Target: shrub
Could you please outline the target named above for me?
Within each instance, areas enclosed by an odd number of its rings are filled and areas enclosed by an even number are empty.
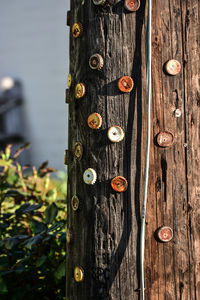
[[[20,154],[28,145],[23,146],[13,155],[11,155],[11,145],[8,145],[4,152],[1,153],[0,166],[0,234],[1,238],[0,243],[0,299],[13,300],[34,299],[38,297],[43,300],[48,299],[65,299],[65,231],[66,209],[65,199],[66,197],[66,183],[50,179],[50,173],[56,171],[48,166],[48,162],[44,162],[38,169],[27,166],[22,167],[16,160]]]

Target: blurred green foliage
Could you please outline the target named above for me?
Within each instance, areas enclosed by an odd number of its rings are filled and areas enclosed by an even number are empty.
[[[11,145],[8,145],[4,152],[1,153],[0,164],[0,267],[0,300],[20,300],[27,299],[31,300],[36,298],[44,300],[51,299],[65,299],[65,244],[66,236],[65,232],[66,212],[66,191],[67,180],[65,173],[58,173],[60,178],[50,179],[50,173],[57,171],[52,168],[48,167],[48,162],[45,162],[37,168],[28,166],[21,166],[17,161],[18,156],[29,145],[24,145],[13,155],[11,155]]]

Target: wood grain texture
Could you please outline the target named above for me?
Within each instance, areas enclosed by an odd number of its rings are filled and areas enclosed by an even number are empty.
[[[70,71],[73,75],[74,80],[71,90],[71,101],[69,107],[69,149],[72,154],[75,143],[79,141],[83,144],[84,150],[83,159],[79,162],[73,158],[68,169],[68,227],[73,228],[75,241],[67,246],[67,299],[72,300],[96,299],[101,300],[129,300],[138,299],[139,275],[138,265],[139,257],[139,234],[141,201],[143,193],[144,162],[146,143],[146,77],[145,54],[145,26],[147,9],[145,1],[141,1],[141,6],[137,13],[129,13],[124,10],[123,1],[115,1],[114,6],[102,8],[94,6],[91,0],[82,5],[80,0],[73,0],[71,4],[71,25],[78,21],[83,24],[84,30],[82,37],[75,39],[70,36]],[[199,0],[177,1],[153,0],[152,45],[152,135],[147,215],[145,265],[146,298],[153,300],[200,299],[200,248],[199,238],[200,214],[199,145],[200,141],[199,116],[200,97],[199,84],[199,56],[198,52],[199,42]],[[174,133],[175,142],[172,147],[164,149],[157,146],[155,142],[156,135],[164,129]],[[158,243],[155,237],[155,231],[162,225],[170,226],[174,232],[174,239],[166,244]],[[108,128],[113,125],[119,125],[125,130],[125,139],[119,143],[111,143],[107,137]],[[166,75],[163,69],[164,62],[172,58],[179,60],[182,66],[180,74],[174,77]],[[124,75],[132,76],[135,84],[133,91],[129,94],[123,94],[118,90],[117,80]],[[126,177],[130,185],[125,193],[117,193],[112,190],[110,184],[112,178],[119,175]],[[82,182],[83,171],[89,167],[95,168],[98,176],[95,186],[88,186]],[[104,66],[101,71],[91,70],[88,63],[90,55],[98,52],[104,59]],[[87,117],[94,112],[101,114],[103,121],[101,129],[93,130],[87,126]],[[86,96],[78,101],[74,97],[74,85],[82,81],[86,87]],[[73,277],[73,270],[78,265],[84,268],[84,282],[76,283]],[[71,209],[71,198],[76,193],[82,202],[79,211],[75,212]],[[174,112],[177,107],[182,111],[181,117],[176,119]]]

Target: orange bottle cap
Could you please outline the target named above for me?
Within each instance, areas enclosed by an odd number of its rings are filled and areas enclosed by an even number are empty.
[[[167,131],[162,131],[164,132],[160,132],[157,137],[157,142],[160,147],[169,147],[173,145],[174,141],[174,137],[172,133]]]
[[[127,92],[131,92],[131,91],[133,88],[134,84],[133,79],[129,76],[123,76],[123,77],[119,79],[118,84],[118,88],[119,86],[120,91],[127,93]]]
[[[116,176],[118,177],[113,178],[111,182],[111,186],[113,189],[114,190],[118,192],[122,192],[126,191],[128,187],[128,183],[126,179],[125,178],[121,176]]]
[[[157,234],[159,241],[164,242],[168,242],[172,240],[173,236],[173,231],[170,227],[166,226],[163,226],[159,228],[157,232]]]
[[[125,5],[124,3],[125,8],[129,11],[134,12],[138,10],[140,6],[140,1],[138,0],[125,0]]]
[[[180,62],[174,59],[172,59],[168,61],[165,66],[165,69],[168,74],[171,75],[175,76],[176,75],[179,73],[180,73],[181,69],[181,65]]]
[[[93,129],[99,129],[101,127],[102,123],[102,118],[100,114],[96,113],[92,113],[88,118],[88,126]]]

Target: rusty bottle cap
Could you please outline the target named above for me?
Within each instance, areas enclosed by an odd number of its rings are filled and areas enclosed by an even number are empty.
[[[166,242],[164,243],[171,241],[173,237],[173,231],[170,227],[166,226],[163,226],[159,228],[157,232],[157,235],[160,242]]]
[[[140,6],[140,0],[125,0],[125,2],[124,7],[129,11],[134,12],[138,10]]]
[[[78,197],[75,195],[74,195],[71,200],[71,204],[73,211],[77,211],[79,207],[80,202],[79,201]]]
[[[118,82],[118,87],[120,90],[121,91],[126,93],[131,92],[131,91],[133,88],[134,84],[133,79],[129,76],[124,76],[120,78]]]
[[[97,179],[97,175],[95,170],[91,168],[87,168],[89,169],[86,169],[83,175],[83,179],[86,184],[91,185],[95,184],[95,183]]]
[[[102,123],[102,118],[100,114],[96,113],[92,113],[88,118],[88,126],[93,129],[99,129],[101,127]]]
[[[74,155],[76,159],[80,161],[82,159],[83,151],[83,147],[81,143],[80,142],[76,142],[75,144],[74,151]]]
[[[94,54],[90,57],[89,61],[89,65],[91,69],[97,70],[101,70],[104,64],[104,61],[101,55],[99,54]]]
[[[118,177],[113,178],[111,182],[111,186],[113,189],[114,190],[118,192],[122,192],[126,191],[128,187],[128,183],[126,179],[125,178],[121,176],[116,176]]]
[[[107,0],[93,0],[93,3],[96,5],[104,5],[106,1]]]
[[[70,89],[72,82],[72,75],[70,74],[68,74],[67,79],[67,84]]]
[[[75,88],[75,97],[76,99],[80,99],[80,98],[84,97],[86,91],[85,89],[85,85],[82,83],[78,83]]]
[[[174,137],[172,133],[168,131],[163,131],[159,133],[157,137],[157,142],[160,147],[169,147],[173,145],[174,141]]]
[[[82,282],[84,278],[84,271],[82,267],[78,266],[76,266],[74,270],[74,278],[76,282]]]
[[[67,227],[66,234],[66,240],[69,245],[72,241],[73,239],[73,233],[72,229],[68,228]]]
[[[81,23],[79,22],[75,23],[74,23],[72,27],[72,33],[74,38],[76,38],[80,37],[83,31],[83,27]]]
[[[111,142],[119,142],[123,140],[124,136],[124,132],[122,128],[118,126],[113,126],[109,128],[108,133],[108,137]]]
[[[165,68],[166,72],[170,75],[173,75],[174,76],[178,74],[178,72],[179,74],[181,70],[181,66],[180,62],[174,59],[169,60],[167,63],[166,61]]]

